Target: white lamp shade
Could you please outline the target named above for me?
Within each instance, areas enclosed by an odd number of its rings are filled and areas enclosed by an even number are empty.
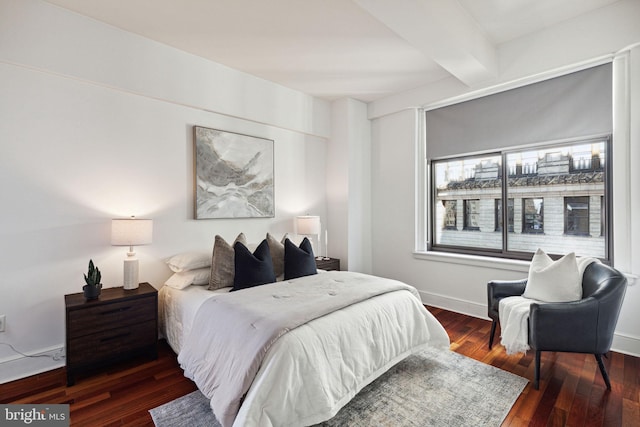
[[[297,234],[306,235],[319,235],[321,230],[320,216],[296,216],[296,229]]]
[[[138,219],[130,218],[128,219],[112,219],[111,238],[111,244],[115,246],[134,246],[152,244],[152,237],[153,221],[150,219]]]

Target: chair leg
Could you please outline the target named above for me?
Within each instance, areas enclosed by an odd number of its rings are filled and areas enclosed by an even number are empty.
[[[491,350],[492,349],[492,345],[494,338],[495,333],[497,324],[497,321],[495,320],[492,321],[490,336],[489,341],[489,350]]]
[[[535,364],[534,383],[534,387],[537,391],[539,388],[540,368],[541,351],[536,350],[535,355]]]
[[[608,390],[611,390],[611,385],[610,380],[605,367],[602,359],[602,355],[598,354],[594,355],[596,359],[601,373]]]

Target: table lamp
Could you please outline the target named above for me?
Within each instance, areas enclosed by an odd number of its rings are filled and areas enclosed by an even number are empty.
[[[152,229],[153,227],[151,219],[139,219],[133,217],[126,219],[112,219],[111,244],[115,246],[129,246],[129,250],[127,253],[127,257],[124,261],[124,265],[123,288],[126,290],[138,288],[139,264],[132,247],[140,245],[146,245],[152,243]]]
[[[314,235],[317,241],[318,245],[317,259],[322,259],[322,256],[320,256],[320,248],[319,237],[321,230],[320,216],[303,215],[305,216],[296,216],[296,233],[302,235]]]

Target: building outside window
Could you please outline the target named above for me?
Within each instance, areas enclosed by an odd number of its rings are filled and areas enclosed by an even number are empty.
[[[457,204],[455,200],[444,200],[443,203],[445,210],[444,224],[443,228],[449,230],[457,230]]]
[[[526,259],[540,247],[552,254],[575,252],[579,256],[591,256],[607,260],[609,244],[606,220],[611,217],[606,202],[610,189],[606,172],[609,138],[603,138],[572,143],[532,146],[524,150],[510,150],[488,154],[431,160],[432,201],[431,250]],[[462,217],[462,226],[458,230],[457,216]],[[502,208],[507,205],[506,216]],[[468,230],[480,231],[471,234]],[[503,224],[506,217],[506,231]]]
[[[522,233],[544,233],[544,198],[526,198],[522,199],[523,225]]]
[[[495,199],[495,225],[496,223],[495,231],[502,231],[504,214],[502,210],[502,199]],[[514,232],[514,199],[510,198],[507,202],[507,214],[508,228],[508,232]]]
[[[580,197],[564,197],[565,215],[565,234],[574,235],[589,236],[590,234],[589,228],[590,224],[589,207],[589,196],[582,196]]]
[[[464,230],[480,230],[479,223],[480,223],[479,218],[480,214],[479,205],[480,200],[464,200]]]

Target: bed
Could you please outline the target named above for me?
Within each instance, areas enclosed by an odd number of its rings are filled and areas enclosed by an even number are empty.
[[[211,291],[201,286],[192,286],[179,290],[164,286],[160,291],[160,321],[161,331],[175,352],[185,373],[211,401],[212,410],[223,426],[295,426],[312,425],[330,419],[364,387],[402,359],[428,346],[449,349],[449,339],[443,327],[423,306],[415,289],[397,281],[358,273],[333,271],[230,293],[228,288]],[[221,341],[234,338],[243,329],[238,320],[224,321],[229,314],[220,307],[233,299],[237,299],[235,307],[241,310],[240,318],[246,315],[243,307],[263,307],[267,311],[282,312],[287,307],[297,307],[300,325],[288,326],[269,343],[255,373],[231,415],[223,410],[215,397],[226,396],[224,381],[212,374],[212,364],[231,359],[225,370],[235,370],[237,354],[249,340],[226,344]],[[355,296],[361,289],[366,295],[360,299],[346,299],[335,311],[331,308],[305,318],[313,305],[322,306],[321,299],[332,300],[335,295],[350,293]],[[258,329],[261,321],[251,320],[245,329]],[[284,308],[275,310],[266,303]],[[270,299],[264,304],[260,298]]]

